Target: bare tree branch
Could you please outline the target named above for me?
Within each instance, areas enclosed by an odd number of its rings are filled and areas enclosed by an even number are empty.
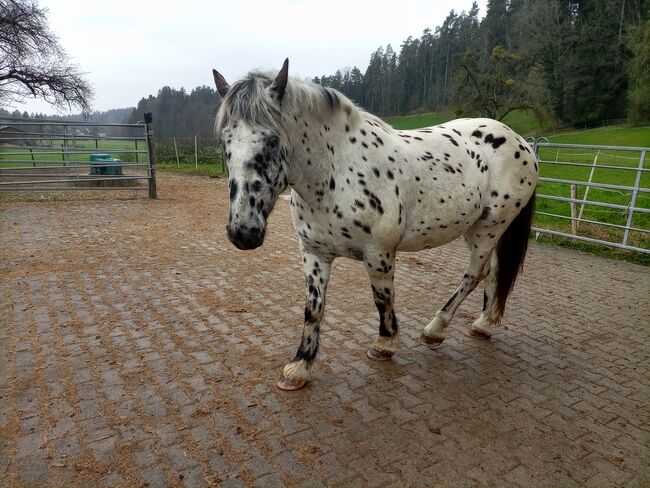
[[[40,98],[57,107],[70,109],[74,106],[78,107],[85,113],[89,113],[93,91],[91,86],[77,66],[71,63],[56,37],[49,29],[47,22],[47,9],[39,7],[35,0],[0,0],[0,106],[34,97]]]

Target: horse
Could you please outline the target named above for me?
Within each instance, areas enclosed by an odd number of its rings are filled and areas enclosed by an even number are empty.
[[[310,379],[310,371],[318,352],[320,331],[332,261],[339,256],[361,261],[367,270],[379,318],[379,331],[366,355],[373,360],[388,361],[399,347],[398,322],[394,308],[394,276],[397,251],[411,252],[437,247],[463,236],[472,254],[457,289],[424,328],[420,341],[431,348],[440,347],[446,336],[445,331],[461,302],[484,279],[483,311],[465,334],[477,338],[490,338],[493,326],[500,324],[507,298],[524,263],[531,224],[538,173],[537,157],[525,140],[501,122],[482,118],[459,119],[419,130],[396,130],[356,105],[337,90],[288,77],[288,58],[278,72],[253,71],[231,86],[218,71],[212,70],[217,89],[222,99],[215,121],[215,132],[224,149],[228,173],[230,208],[226,229],[228,238],[239,250],[251,250],[263,245],[267,219],[282,191],[291,187],[290,207],[294,227],[298,235],[306,286],[303,334],[295,356],[284,368],[277,385],[282,390],[300,390]]]

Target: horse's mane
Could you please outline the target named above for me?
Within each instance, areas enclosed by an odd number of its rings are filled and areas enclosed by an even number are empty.
[[[345,115],[347,124],[351,127],[355,127],[367,114],[362,112],[349,98],[334,89],[289,77],[282,101],[281,111],[278,109],[267,89],[275,79],[276,73],[252,71],[244,78],[234,83],[229,90],[221,104],[217,114],[215,128],[218,132],[232,121],[242,121],[250,125],[257,125],[284,131],[283,113],[295,115],[302,112],[307,112],[313,117],[318,117],[327,122],[338,115]]]

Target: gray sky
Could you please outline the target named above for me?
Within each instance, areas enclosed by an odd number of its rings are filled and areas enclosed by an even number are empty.
[[[50,25],[69,55],[87,74],[95,89],[94,108],[100,110],[136,105],[140,98],[155,93],[164,85],[190,90],[197,85],[213,85],[211,69],[217,68],[231,83],[253,68],[278,69],[286,56],[290,61],[290,76],[310,77],[333,73],[340,68],[356,66],[365,71],[371,52],[390,43],[396,51],[407,36],[419,37],[424,29],[439,26],[450,10],[469,10],[473,0],[374,0],[366,1],[338,0],[214,0],[156,0],[114,0],[108,1],[40,0],[40,5],[48,8]],[[56,113],[49,105],[37,100],[13,107],[30,112]],[[487,0],[477,0],[483,17]]]

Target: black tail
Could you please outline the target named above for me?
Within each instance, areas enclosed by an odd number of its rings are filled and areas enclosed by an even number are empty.
[[[504,312],[507,299],[514,286],[518,273],[522,269],[527,249],[531,225],[535,202],[535,194],[534,192],[528,203],[510,225],[500,239],[497,248],[498,266],[495,311],[497,317],[501,317]]]

